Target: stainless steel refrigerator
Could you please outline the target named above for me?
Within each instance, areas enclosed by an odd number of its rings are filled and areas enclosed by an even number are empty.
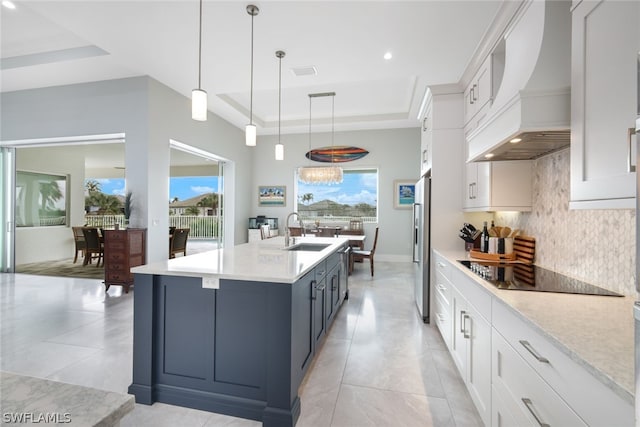
[[[635,396],[636,400],[635,405],[635,410],[636,426],[640,425],[640,301],[636,301],[634,307],[635,329]],[[637,184],[636,191],[636,289],[640,294],[640,170],[636,169],[636,176]],[[639,51],[637,61],[637,114],[635,126],[636,144],[636,168],[640,168],[640,71],[640,53]],[[631,137],[632,133],[630,131],[629,138],[631,144]]]
[[[431,178],[429,174],[424,176],[416,183],[414,195],[415,199],[413,207],[413,246],[414,286],[414,296],[419,314],[425,323],[430,323],[430,257],[431,253],[430,246],[430,200]]]

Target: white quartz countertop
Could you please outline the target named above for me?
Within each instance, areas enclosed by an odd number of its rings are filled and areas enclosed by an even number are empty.
[[[135,407],[134,396],[100,390],[87,387],[5,372],[0,372],[0,401],[3,415],[2,424],[29,425],[51,425],[92,426],[106,427],[119,425],[120,420]]]
[[[508,290],[501,290],[473,273],[456,261],[469,258],[465,251],[436,251],[449,260],[453,266],[466,274],[494,295],[500,301],[518,313],[533,327],[543,334],[561,350],[624,399],[633,405],[635,392],[634,377],[634,328],[633,297],[615,297]]]
[[[280,236],[255,242],[243,244],[232,247],[179,257],[136,267],[131,269],[133,273],[177,276],[210,277],[217,279],[226,279],[284,283],[293,283],[317,265],[328,256],[350,241],[348,237],[295,237],[296,243],[318,243],[331,245],[320,251],[297,251],[285,250],[284,237]]]

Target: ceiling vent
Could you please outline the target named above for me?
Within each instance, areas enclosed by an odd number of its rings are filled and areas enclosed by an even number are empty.
[[[292,73],[297,77],[313,75],[317,75],[317,69],[313,66],[303,66],[305,67],[301,67],[291,68]]]

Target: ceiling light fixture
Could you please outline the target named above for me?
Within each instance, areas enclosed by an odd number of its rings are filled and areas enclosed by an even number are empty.
[[[514,138],[509,141],[509,142],[513,144],[515,144],[520,142],[523,140],[520,138]]]
[[[486,153],[484,157],[487,159],[489,159],[495,156],[494,155],[493,153],[488,153],[487,155]]]
[[[386,52],[384,55],[384,59],[386,60],[390,60],[392,57],[392,53],[390,52]]]
[[[2,3],[2,4],[5,8],[12,9],[12,10],[16,9],[16,8],[15,4],[11,1],[7,0],[3,0]]]
[[[335,132],[334,128],[335,112],[335,92],[309,94],[309,108],[310,112],[309,117],[309,151],[307,155],[311,160],[311,121],[312,99],[316,97],[321,97],[332,96],[332,121],[331,138],[332,142],[331,151],[331,160],[332,166],[314,167],[300,167],[298,170],[299,179],[304,183],[311,184],[335,184],[343,182],[343,169],[339,166],[333,165],[334,161],[334,138]]]
[[[251,15],[251,59],[250,66],[251,70],[250,73],[251,77],[250,88],[250,123],[246,125],[245,132],[245,141],[247,146],[256,146],[256,134],[257,132],[256,127],[253,123],[253,115],[252,111],[253,101],[253,62],[254,38],[253,34],[254,30],[254,18],[259,12],[259,8],[254,5],[248,5],[246,8],[248,14]]]
[[[202,0],[200,0],[199,17],[199,36],[198,59],[198,88],[192,90],[192,119],[199,121],[207,121],[207,116],[208,103],[207,100],[207,92],[201,89],[201,56],[202,34]]]
[[[275,54],[279,61],[279,76],[278,99],[278,142],[275,146],[275,160],[284,160],[284,146],[281,142],[281,92],[282,70],[282,59],[285,55],[285,52],[278,50]]]

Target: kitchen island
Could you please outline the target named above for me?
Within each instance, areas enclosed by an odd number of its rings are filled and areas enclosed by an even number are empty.
[[[134,268],[135,280],[134,313],[133,382],[129,389],[139,403],[161,402],[262,421],[264,426],[294,426],[300,412],[299,387],[330,325],[347,294],[348,238],[297,238],[297,244],[285,250],[283,237],[265,240],[164,261]]]

